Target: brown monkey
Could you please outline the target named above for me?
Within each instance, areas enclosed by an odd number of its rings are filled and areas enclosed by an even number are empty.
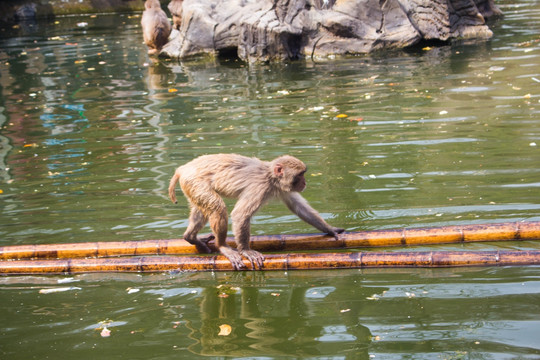
[[[244,268],[242,256],[248,259],[252,266],[262,268],[264,258],[262,254],[249,248],[250,232],[250,219],[271,198],[280,198],[289,209],[303,220],[321,231],[338,239],[337,234],[342,233],[344,229],[334,227],[326,223],[299,193],[307,186],[304,175],[307,169],[305,164],[297,158],[286,155],[269,162],[234,154],[203,155],[178,168],[170,181],[169,194],[172,201],[176,203],[175,187],[178,182],[191,207],[189,224],[184,234],[184,239],[195,245],[200,252],[211,252],[206,243],[216,237],[219,251],[230,260],[235,269]],[[228,221],[227,209],[222,197],[238,199],[231,214],[234,235],[237,246],[235,250],[226,245]],[[209,220],[213,235],[206,238],[197,238],[197,234]]]
[[[183,0],[171,0],[168,6],[168,8],[171,13],[173,21],[173,27],[178,30],[180,30],[180,27],[182,18],[182,14],[183,8],[182,9]]]
[[[142,16],[141,22],[143,33],[143,38],[145,43],[149,48],[148,53],[151,55],[158,53],[161,49],[168,41],[169,36],[171,32],[171,25],[165,12],[161,8],[159,0],[146,0],[145,5],[145,10]]]

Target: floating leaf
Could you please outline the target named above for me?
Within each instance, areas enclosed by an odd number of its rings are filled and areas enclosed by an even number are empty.
[[[218,334],[218,336],[228,336],[232,332],[232,328],[231,326],[226,324],[219,325],[220,331]]]
[[[349,116],[346,114],[340,113],[342,114],[339,114],[335,117],[340,118],[346,118]]]
[[[104,327],[101,332],[100,335],[103,337],[109,337],[111,335],[111,331],[106,327]]]

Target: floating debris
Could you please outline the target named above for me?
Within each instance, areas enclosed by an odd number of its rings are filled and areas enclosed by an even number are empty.
[[[228,336],[232,332],[232,328],[230,325],[226,324],[219,325],[220,331],[218,334],[218,336]]]
[[[77,287],[60,287],[56,288],[50,288],[42,289],[38,292],[41,294],[48,294],[62,292],[70,291],[75,290],[81,290],[81,288]]]
[[[103,337],[109,337],[111,335],[111,331],[106,327],[104,327],[101,332],[100,335]]]

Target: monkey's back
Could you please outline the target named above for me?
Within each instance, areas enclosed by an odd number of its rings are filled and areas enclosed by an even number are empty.
[[[269,163],[256,158],[252,158],[236,154],[214,154],[210,155],[203,155],[189,162],[178,169],[180,174],[180,183],[183,190],[187,187],[198,186],[207,186],[222,196],[232,198],[238,198],[244,191],[247,188],[257,184],[267,184],[272,175]]]

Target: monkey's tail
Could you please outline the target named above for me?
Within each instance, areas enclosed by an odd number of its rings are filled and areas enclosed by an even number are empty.
[[[169,196],[171,200],[174,204],[177,204],[177,200],[175,190],[176,184],[179,184],[180,174],[177,169],[174,174],[170,181],[169,188],[168,187]]]

